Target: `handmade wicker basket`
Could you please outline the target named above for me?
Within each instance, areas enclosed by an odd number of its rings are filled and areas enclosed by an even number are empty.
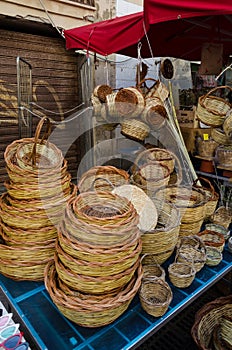
[[[205,229],[210,230],[221,233],[222,234],[223,234],[225,241],[230,237],[230,230],[227,229],[223,226],[219,224],[213,223],[209,223],[205,225]]]
[[[221,327],[224,320],[226,318],[232,319],[232,297],[231,295],[223,297],[218,298],[206,304],[196,313],[195,317],[195,321],[192,327],[191,332],[193,338],[195,342],[199,349],[204,350],[208,350],[212,349],[212,339],[214,342],[213,334],[218,326]],[[227,329],[226,334],[223,334],[224,341],[231,336],[231,329]],[[221,349],[225,350],[227,347],[222,345]],[[221,328],[220,333],[222,337]],[[223,345],[223,338],[222,343]]]
[[[223,251],[225,244],[225,240],[223,234],[220,233],[215,231],[208,230],[204,229],[206,230],[200,232],[197,234],[202,240],[204,242],[205,246],[215,247],[216,248],[221,252]]]
[[[211,136],[215,142],[219,145],[232,145],[232,139],[231,139],[225,134],[224,130],[223,130],[219,128],[212,128],[211,135]]]
[[[162,101],[157,97],[152,97],[154,98],[147,98],[146,100],[146,104],[144,110],[142,114],[142,119],[154,130],[158,130],[162,128],[166,125],[167,119],[167,112],[164,106]]]
[[[196,248],[191,245],[184,244],[183,243],[178,250],[177,258],[177,262],[180,262],[188,264],[195,267],[196,272],[200,271],[204,266],[206,261],[206,249],[204,245],[198,248]]]
[[[232,137],[232,113],[229,113],[229,115],[227,115],[225,120],[224,121],[223,125],[223,129],[227,137],[231,139]]]
[[[212,184],[207,178],[203,177],[199,177],[197,181],[196,180],[194,183],[194,187],[199,188],[205,192],[206,199],[205,208],[205,215],[204,219],[206,220],[210,218],[214,213],[216,209],[218,202],[219,198],[219,194],[215,191],[215,189]],[[197,183],[198,180],[200,180],[202,186],[200,188],[197,184]]]
[[[209,158],[213,158],[215,155],[215,151],[216,149],[219,144],[215,139],[203,140],[201,138],[197,140],[197,152],[199,156]]]
[[[184,262],[176,262],[175,260],[175,262],[169,265],[168,268],[168,272],[170,280],[174,286],[175,286],[179,288],[185,288],[190,286],[193,281],[195,277],[196,271],[194,266]]]
[[[139,141],[144,141],[145,139],[149,134],[150,130],[149,126],[145,123],[137,119],[124,119],[121,123],[121,133],[125,136],[131,139]]]
[[[168,283],[163,280],[163,279],[155,277],[153,280],[142,280],[141,286],[139,292],[139,296],[141,305],[144,310],[149,314],[156,317],[159,317],[165,314],[172,300],[173,296],[172,291]]]
[[[129,174],[125,170],[117,168],[118,167],[107,165],[100,166],[96,166],[92,167],[84,173],[82,175],[79,180],[77,185],[79,192],[86,192],[95,189],[95,190],[112,191],[112,188],[123,185],[129,183]]]
[[[232,210],[230,207],[220,206],[219,206],[214,213],[214,214],[212,217],[212,222],[216,224],[218,224],[228,229],[232,220]]]
[[[222,146],[217,147],[216,151],[216,155],[219,165],[220,165],[226,168],[231,168],[232,166],[232,145],[230,146],[225,146],[220,145]]]
[[[115,102],[115,108],[121,117],[129,119],[137,117],[141,114],[144,108],[145,103],[143,94],[136,88],[134,87],[126,87],[128,88],[123,88],[118,91],[115,95],[114,104]]]
[[[51,298],[62,314],[76,324],[86,327],[98,327],[106,325],[112,322],[120,316],[128,307],[140,287],[142,276],[142,270],[140,264],[131,280],[121,290],[114,293],[105,293],[101,295],[87,294],[78,292],[59,282],[59,279],[53,261],[52,263],[47,264],[44,275],[45,281],[45,286]],[[64,288],[60,286],[65,286]]]
[[[229,89],[231,92],[231,87],[227,86],[220,86],[211,90],[206,94],[200,97],[198,101],[197,109],[196,110],[196,114],[199,120],[205,124],[210,126],[217,127],[222,125],[226,117],[227,112],[231,109],[231,104],[223,98],[212,95],[212,94],[217,92],[221,89]]]
[[[103,104],[104,102],[105,104],[106,100],[107,95],[111,94],[113,90],[112,89],[109,85],[105,84],[101,85],[98,85],[94,88],[93,93],[93,95],[97,97]]]
[[[206,260],[205,264],[209,266],[216,266],[222,261],[223,255],[222,257],[222,252],[220,251],[215,247],[210,246],[206,246]]]

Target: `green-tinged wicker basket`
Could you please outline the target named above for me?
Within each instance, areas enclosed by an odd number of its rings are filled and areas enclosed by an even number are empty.
[[[149,279],[150,280],[142,280],[141,286],[139,292],[139,296],[141,305],[144,310],[149,314],[155,317],[160,317],[166,313],[171,302],[173,297],[172,291],[168,283],[161,278],[154,277],[153,280]]]
[[[206,246],[206,262],[205,264],[209,266],[216,266],[222,261],[223,255],[222,257],[222,252],[217,249],[217,248],[209,246]]]
[[[227,112],[231,109],[231,104],[223,98],[212,95],[212,94],[217,92],[221,89],[227,89],[232,90],[231,87],[227,86],[220,86],[211,90],[206,94],[199,97],[196,112],[196,114],[199,120],[205,124],[209,126],[217,127],[222,125],[226,117]]]
[[[225,241],[230,237],[230,230],[227,229],[223,226],[219,224],[213,223],[209,223],[205,225],[205,229],[221,233],[222,234],[223,234]]]
[[[212,138],[217,142],[218,146],[221,145],[232,145],[232,139],[226,135],[223,129],[217,128],[212,128],[211,135]]]
[[[105,293],[101,295],[86,294],[84,293],[74,291],[67,287],[64,289],[60,287],[58,276],[53,262],[47,264],[44,275],[46,288],[51,298],[62,314],[76,324],[86,327],[100,327],[109,324],[115,320],[124,313],[140,287],[142,276],[142,270],[140,264],[131,279],[121,290],[115,293]]]
[[[228,295],[230,296],[220,297],[206,304],[200,309],[198,311],[195,316],[195,321],[192,327],[191,332],[193,339],[197,345],[198,349],[205,350],[211,350],[212,348],[213,334],[218,326],[222,325],[225,318],[231,320],[232,318],[232,295]],[[225,335],[226,339],[231,338],[231,329],[227,330]],[[222,347],[221,349],[226,350],[226,347]]]
[[[101,246],[91,245],[80,241],[76,239],[71,235],[68,232],[63,221],[58,229],[58,238],[59,244],[66,253],[75,258],[89,262],[111,263],[115,261],[121,259],[125,259],[129,255],[136,249],[140,235],[140,231],[137,231],[137,235],[134,236],[132,240],[131,238],[126,242],[125,240],[122,245],[117,245],[110,247],[104,246],[106,245]]]
[[[120,123],[121,125],[121,133],[125,136],[131,139],[138,141],[144,141],[149,134],[150,130],[150,127],[145,123],[137,119],[125,119]]]
[[[65,268],[70,269],[73,273],[87,276],[98,277],[103,277],[112,276],[123,272],[132,267],[137,261],[141,252],[142,248],[142,244],[141,240],[138,240],[138,243],[134,250],[129,254],[129,253],[123,258],[118,258],[113,261],[105,262],[107,261],[94,261],[96,260],[88,261],[82,260],[73,257],[65,252],[60,246],[57,241],[56,246],[56,252],[59,259]],[[98,254],[94,254],[93,259],[96,255]]]
[[[142,254],[161,254],[174,249],[178,239],[180,226],[180,215],[178,209],[173,205],[169,203],[163,203],[163,206],[160,208],[158,208],[158,220],[155,229],[144,233],[141,237],[142,239]]]
[[[229,206],[228,208],[224,206],[221,206],[217,208],[212,217],[212,221],[213,223],[221,225],[227,229],[229,228],[230,224],[232,221],[232,210]]]
[[[180,211],[181,223],[188,223],[186,224],[197,222],[205,218],[205,209],[206,197],[205,193],[201,189],[193,187],[189,187],[181,185],[179,186],[174,185],[170,185],[160,189],[155,193],[154,199],[155,203],[161,201],[167,201],[171,203],[175,204]]]
[[[84,173],[82,175],[79,180],[77,185],[79,192],[87,192],[94,189],[97,190],[107,191],[112,191],[112,186],[115,187],[125,184],[129,183],[129,174],[125,170],[112,166],[108,165],[96,166],[92,167]]]
[[[99,246],[113,246],[121,244],[137,236],[139,217],[136,210],[130,201],[125,198],[109,192],[99,192],[85,192],[80,194],[73,200],[68,203],[65,213],[65,218],[64,218],[66,227],[72,236],[84,243]]]
[[[227,137],[231,139],[232,142],[232,113],[230,112],[226,117],[224,121],[223,126],[222,126],[225,133]]]
[[[64,266],[61,262],[56,253],[55,256],[55,264],[56,270],[60,279],[71,288],[80,291],[84,293],[97,294],[101,294],[110,292],[115,290],[119,290],[129,282],[135,273],[139,266],[140,262],[140,258],[138,258],[137,262],[129,268],[120,273],[114,275],[102,276],[88,276],[75,273],[70,269]]]
[[[220,233],[215,231],[207,230],[205,229],[197,234],[202,240],[204,242],[205,246],[215,247],[216,248],[221,252],[223,251],[225,244],[225,240],[223,234]]]
[[[184,262],[176,262],[175,260],[175,262],[169,265],[168,268],[168,272],[170,280],[174,286],[178,287],[179,288],[185,288],[190,286],[195,278],[196,272],[194,265],[189,264]]]

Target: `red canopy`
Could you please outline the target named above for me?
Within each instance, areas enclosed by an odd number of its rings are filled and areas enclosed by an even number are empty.
[[[140,40],[142,44],[141,57],[174,57],[191,60],[201,60],[201,48],[204,43],[222,43],[224,56],[227,58],[232,52],[232,0],[144,0],[144,12],[95,23],[90,25],[64,31],[67,48],[81,48],[96,52],[105,55],[113,53],[119,53],[136,58],[138,54],[137,46]],[[145,20],[147,35],[144,34],[145,27],[144,22]]]
[[[105,56],[116,52],[129,46],[133,45],[137,46],[137,44],[144,35],[146,30],[144,24],[143,12],[132,14],[111,19],[72,29],[64,30],[64,34],[66,41],[66,49],[83,49],[95,52]]]

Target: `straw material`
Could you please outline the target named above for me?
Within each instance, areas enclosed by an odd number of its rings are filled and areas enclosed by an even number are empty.
[[[137,186],[129,184],[130,185],[123,185],[115,188],[112,192],[120,196],[125,197],[130,201],[131,201],[139,215],[139,222],[138,226],[141,231],[144,232],[154,229],[156,227],[158,216],[156,207],[152,200],[148,197],[144,191]]]
[[[232,210],[231,208],[223,207],[225,206],[221,206],[217,208],[217,209],[212,217],[212,222],[216,224],[218,224],[226,228],[227,229],[229,228],[230,224],[232,221]]]
[[[225,89],[226,88],[230,90],[231,92],[231,87],[227,86],[220,86],[211,90],[205,95],[199,97],[196,112],[198,119],[205,124],[210,126],[217,127],[222,125],[226,117],[227,112],[230,110],[231,106],[229,102],[222,98],[221,97],[213,96],[212,93],[215,93],[221,89]]]
[[[141,286],[139,292],[139,296],[141,305],[144,310],[149,314],[155,317],[159,317],[165,314],[172,300],[173,296],[172,291],[170,287],[167,282],[160,278],[155,278],[152,280],[142,280]]]
[[[168,185],[170,178],[170,172],[168,167],[163,164],[161,164],[157,162],[149,162],[143,165],[142,165],[138,172],[134,174],[133,178],[135,182],[142,186],[146,188],[147,186],[148,190],[148,191],[152,191],[154,192],[158,189],[164,186]]]
[[[201,238],[205,245],[206,246],[214,247],[218,249],[221,253],[223,251],[225,243],[225,240],[223,234],[220,233],[215,231],[207,230],[206,230],[199,232],[197,235]]]
[[[201,270],[205,264],[206,260],[206,248],[204,243],[200,238],[195,235],[188,237],[181,237],[180,240],[177,245],[176,261],[188,264],[195,267],[196,272],[197,272]]]
[[[209,266],[217,266],[222,260],[222,252],[220,252],[217,248],[209,246],[206,246],[206,260],[205,264]]]
[[[178,239],[180,226],[180,215],[178,209],[173,205],[169,203],[164,203],[161,209],[158,208],[158,219],[157,224],[155,229],[151,231],[145,233],[141,235],[142,241],[142,254],[162,254],[166,252],[174,250],[176,244]]]
[[[174,251],[174,247],[173,249],[169,249],[161,253],[157,253],[157,254],[153,252],[147,253],[145,254],[147,254],[145,258],[146,260],[142,263],[145,264],[157,264],[161,265],[170,258]],[[146,250],[147,252],[147,249]],[[142,252],[143,254],[143,251]]]
[[[211,136],[218,144],[219,145],[232,145],[232,139],[228,137],[222,129],[218,128],[213,128],[211,132]]]
[[[213,223],[209,223],[205,225],[205,229],[221,233],[222,234],[223,234],[225,241],[230,237],[230,230],[227,229],[223,226],[219,224]]]
[[[229,296],[223,297],[218,298],[206,304],[196,313],[195,317],[195,321],[192,327],[191,332],[193,338],[199,349],[204,350],[208,350],[212,349],[211,342],[213,339],[213,334],[218,326],[224,327],[223,324],[225,319],[232,320],[232,297],[230,294]],[[228,328],[225,332],[220,330],[221,336],[223,335],[223,339],[226,340],[231,339],[231,328],[229,331]],[[220,348],[224,350],[228,347],[224,346],[225,347]]]
[[[232,139],[232,114],[230,111],[229,115],[227,115],[225,120],[224,121],[223,126],[222,126],[225,133],[228,138]]]
[[[143,280],[151,280],[155,278],[153,277],[157,277],[162,279],[165,280],[165,276],[166,274],[164,268],[159,264],[143,264]]]
[[[199,139],[198,141],[197,139],[197,152],[199,156],[209,158],[213,158],[215,155],[215,151],[217,147],[219,144],[217,140],[216,139],[212,139],[206,140]]]
[[[119,186],[129,183],[129,177],[128,173],[124,170],[110,165],[106,166],[102,165],[103,166],[96,166],[92,167],[84,173],[82,175],[77,184],[79,192],[87,192],[92,190],[112,191],[113,188]]]
[[[205,192],[206,199],[205,208],[205,220],[209,219],[214,213],[216,209],[218,203],[219,197],[219,195],[215,190],[212,184],[208,179],[200,176],[196,182],[195,180],[194,187],[199,188]],[[200,181],[202,186],[200,187],[196,184],[199,179]]]
[[[145,107],[141,117],[142,117],[143,121],[150,125],[154,130],[158,130],[165,126],[167,121],[167,112],[164,106],[162,101],[157,97],[152,97],[154,98],[147,98]]]
[[[124,119],[121,123],[121,133],[125,136],[131,139],[139,141],[144,141],[145,139],[149,134],[150,130],[149,126],[145,123],[139,120],[135,119]]]
[[[190,222],[188,223],[184,223],[182,222],[180,226],[179,235],[180,236],[182,237],[196,234],[200,231],[204,221],[204,219],[199,220],[201,221]]]
[[[65,288],[60,287],[65,285],[61,283],[56,272],[54,264],[53,262],[47,264],[45,271],[45,285],[48,292],[54,303],[65,317],[77,324],[86,327],[100,327],[109,324],[119,317],[128,307],[140,287],[142,276],[141,263],[139,266],[131,280],[119,291],[115,293],[106,293],[99,295],[87,294],[75,291],[66,286]]]
[[[93,95],[99,99],[101,101],[99,102],[105,103],[106,101],[106,99],[107,95],[111,94],[113,90],[112,89],[109,85],[104,84],[102,85],[98,85],[94,88],[93,93]]]
[[[216,156],[218,160],[219,165],[220,165],[226,168],[231,168],[232,166],[232,145],[230,146],[219,146],[216,151]]]
[[[174,262],[168,266],[168,272],[170,280],[174,286],[178,287],[179,288],[185,288],[190,286],[193,281],[195,277],[196,271],[193,265],[192,266],[186,263],[178,262]]]
[[[115,108],[120,116],[124,118],[129,118],[129,119],[137,117],[141,114],[144,108],[145,103],[144,98],[142,94],[137,88],[133,87],[129,87],[127,88],[123,88],[118,91],[115,96]]]

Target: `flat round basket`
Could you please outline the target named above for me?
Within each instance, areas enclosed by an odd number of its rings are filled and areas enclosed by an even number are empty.
[[[211,90],[205,95],[199,97],[196,112],[196,114],[199,120],[205,124],[209,126],[217,127],[222,125],[223,124],[226,117],[227,112],[231,109],[231,104],[223,98],[212,95],[212,94],[217,92],[221,89],[227,89],[232,90],[231,87],[227,86],[220,86]]]
[[[127,87],[129,88],[123,88],[118,91],[115,96],[115,108],[120,116],[124,118],[134,118],[140,115],[144,109],[145,103],[143,95],[137,88],[131,87]]]
[[[125,197],[130,201],[131,201],[139,215],[139,222],[138,226],[141,231],[146,232],[155,228],[157,223],[158,215],[155,204],[153,202],[146,194],[144,191],[137,186],[129,184],[127,185],[123,185],[115,188],[112,192],[120,196]]]
[[[139,296],[141,305],[144,310],[149,314],[155,317],[159,317],[165,314],[172,300],[173,296],[172,291],[168,283],[161,278],[154,277],[153,280],[142,280],[141,286],[139,292]]]
[[[206,304],[196,313],[195,317],[195,321],[192,327],[191,332],[194,341],[199,349],[204,350],[208,350],[212,349],[212,340],[214,343],[215,339],[213,335],[219,325],[220,334],[222,345],[221,349],[225,350],[231,348],[231,331],[232,309],[232,297],[230,294],[229,296],[223,297],[218,298]],[[230,327],[225,327],[225,319],[230,319]],[[227,331],[224,329],[227,328]]]

